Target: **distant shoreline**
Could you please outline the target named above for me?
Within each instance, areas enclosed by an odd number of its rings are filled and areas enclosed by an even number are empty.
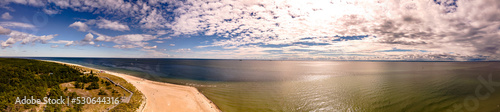
[[[144,102],[137,111],[146,111],[144,112],[153,111],[193,111],[216,112],[221,112],[214,103],[213,103],[195,88],[190,86],[171,84],[169,83],[152,81],[145,79],[129,75],[99,69],[90,67],[88,67],[77,64],[63,62],[50,60],[40,60],[45,61],[76,66],[88,68],[106,72],[107,73],[124,79],[128,82],[134,85],[137,89],[143,93],[146,98],[145,104]]]

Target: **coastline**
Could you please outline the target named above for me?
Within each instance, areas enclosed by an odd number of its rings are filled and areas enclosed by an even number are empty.
[[[153,81],[133,76],[120,73],[113,72],[90,67],[88,67],[77,64],[48,60],[41,60],[44,61],[53,62],[57,63],[70,65],[88,68],[106,72],[108,74],[116,76],[125,79],[129,83],[136,87],[143,95],[144,93],[145,100],[137,111],[143,112],[174,111],[193,111],[214,112],[218,112],[222,111],[218,109],[217,106],[201,93],[194,87],[182,85],[179,85],[162,82]]]

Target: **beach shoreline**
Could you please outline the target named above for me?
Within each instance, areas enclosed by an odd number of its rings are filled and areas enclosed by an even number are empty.
[[[183,85],[179,85],[162,82],[153,81],[138,77],[120,73],[89,67],[84,66],[77,64],[48,60],[41,60],[44,61],[53,62],[57,63],[70,65],[88,68],[103,71],[108,74],[116,76],[125,79],[129,83],[136,87],[139,91],[143,93],[145,100],[137,111],[144,112],[174,111],[191,111],[216,112],[220,112],[216,105],[194,87]]]

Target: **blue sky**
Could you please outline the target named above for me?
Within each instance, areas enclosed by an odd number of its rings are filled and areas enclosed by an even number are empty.
[[[88,1],[42,0],[38,1],[22,0],[5,0],[0,2],[0,39],[1,47],[0,56],[67,57],[123,57],[146,58],[206,58],[229,59],[306,59],[329,60],[426,60],[449,61],[486,60],[499,60],[500,18],[495,15],[500,15],[498,10],[500,2],[495,0],[466,1],[448,0],[427,0],[405,1],[392,0],[380,1],[348,0],[319,0],[313,1],[291,0],[250,1],[204,0],[179,1],[173,0],[156,0],[134,1],[112,0]]]

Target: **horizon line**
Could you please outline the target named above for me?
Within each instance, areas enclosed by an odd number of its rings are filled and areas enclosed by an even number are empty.
[[[161,58],[145,57],[43,57],[23,56],[0,56],[0,58],[91,58],[112,59],[183,59],[190,60],[188,59],[195,60],[236,60],[245,61],[243,60],[250,61],[349,61],[370,62],[500,62],[500,60],[468,60],[464,61],[452,60],[341,60],[321,59],[253,59],[237,58],[231,59],[233,58],[175,58],[165,57]]]

